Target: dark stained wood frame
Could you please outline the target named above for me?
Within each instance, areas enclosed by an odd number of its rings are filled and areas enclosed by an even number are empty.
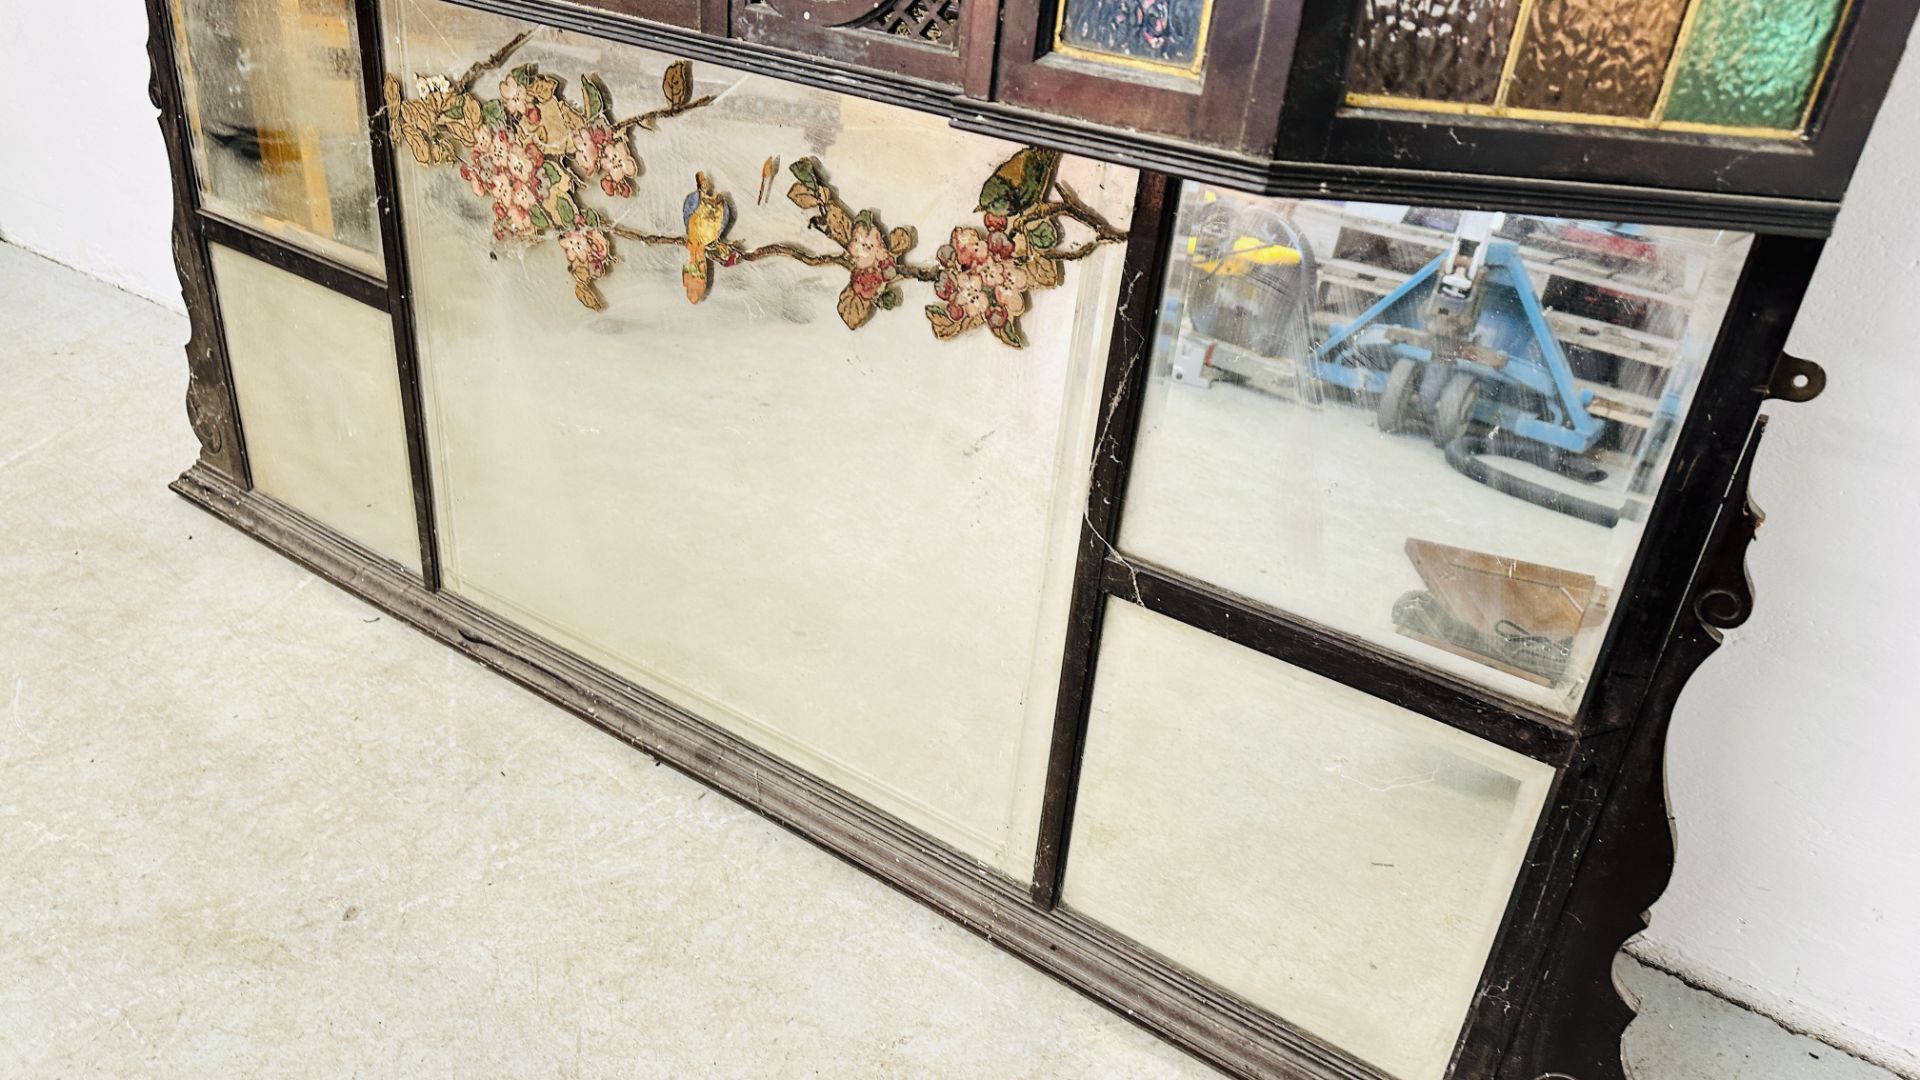
[[[1296,50],[1279,157],[1369,168],[1391,168],[1410,161],[1430,169],[1467,174],[1659,188],[1765,199],[1790,199],[1837,203],[1844,193],[1913,24],[1920,0],[1853,0],[1840,27],[1827,77],[1817,91],[1808,131],[1804,139],[1748,138],[1573,124],[1551,124],[1345,106],[1345,82],[1357,5],[1353,0],[1305,0],[1304,27]]]
[[[201,210],[173,49],[169,0],[150,0],[152,87],[176,183],[175,249],[190,314],[188,413],[202,446],[199,460],[174,486],[181,494],[354,594],[759,811],[1235,1075],[1379,1080],[1377,1071],[1076,914],[1058,902],[1105,605],[1133,602],[1553,765],[1557,775],[1455,1051],[1450,1077],[1620,1079],[1619,1036],[1632,1015],[1611,982],[1613,958],[1664,886],[1672,861],[1660,755],[1675,699],[1693,670],[1752,608],[1742,558],[1757,518],[1745,496],[1766,398],[1807,399],[1825,379],[1819,370],[1780,353],[1822,246],[1819,240],[1765,234],[1755,241],[1645,530],[1661,540],[1638,551],[1579,715],[1566,723],[1358,641],[1114,551],[1172,226],[1176,181],[1152,169],[1141,174],[1127,250],[1126,289],[1108,358],[1089,505],[1081,536],[1032,887],[1015,884],[854,798],[590,663],[441,591],[409,278],[394,157],[379,105],[385,40],[374,3],[356,0],[387,275],[381,280]],[[206,247],[219,242],[391,314],[425,570],[419,577],[251,488]],[[857,87],[779,52],[568,8],[560,24],[827,86],[924,108],[916,83],[870,74]],[[1511,181],[1529,208],[1580,212],[1603,196],[1626,208],[1637,188],[1567,191],[1550,182]],[[1738,197],[1662,204],[1679,220],[1720,225]],[[1487,191],[1450,189],[1446,175],[1396,179],[1449,205],[1471,205]],[[543,19],[554,11],[542,0],[452,0],[470,6]],[[1382,187],[1350,177],[1316,192],[1327,197],[1384,197]],[[1796,231],[1816,231],[1814,218],[1797,217]],[[1791,375],[1811,376],[1810,388],[1793,388]]]
[[[1275,144],[1299,17],[1300,0],[1214,0],[1200,76],[1194,80],[1144,78],[1139,70],[1120,64],[1066,56],[1053,51],[1053,29],[1060,0],[1005,0],[994,100],[1002,105],[1182,139],[1237,154],[1267,156]]]
[[[864,67],[886,71],[946,89],[957,90],[964,84],[971,59],[979,54],[990,60],[994,47],[994,21],[980,16],[994,12],[996,0],[963,0],[952,49],[901,40],[858,28],[856,24],[887,6],[888,0],[732,0],[732,37]]]

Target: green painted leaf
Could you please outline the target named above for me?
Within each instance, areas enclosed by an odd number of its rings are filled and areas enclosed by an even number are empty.
[[[482,107],[482,117],[489,126],[498,127],[504,127],[507,123],[506,113],[502,104],[498,99],[485,101]]]
[[[854,222],[862,224],[877,227],[877,218],[874,210],[870,209],[863,209],[854,216]]]
[[[586,107],[586,115],[590,120],[608,114],[608,97],[605,89],[597,75],[587,75],[582,78],[581,84],[583,96]]]
[[[541,230],[547,230],[553,228],[553,222],[543,207],[533,206],[529,212],[532,223]]]
[[[534,65],[529,64],[520,66],[511,72],[511,77],[522,86],[529,86],[533,82],[535,69]]]
[[[816,160],[810,157],[797,160],[790,164],[789,169],[792,175],[798,180],[810,187],[815,187],[819,185],[818,164]]]
[[[580,214],[578,209],[572,201],[563,196],[556,199],[554,203],[554,210],[557,217],[563,227],[571,227],[575,224],[575,220]]]
[[[882,310],[892,310],[898,307],[902,301],[902,295],[899,289],[895,287],[890,287],[878,293],[874,301],[876,306]]]
[[[541,173],[550,186],[562,184],[563,176],[557,165],[550,160],[542,164]]]
[[[1011,183],[997,175],[990,178],[982,187],[978,209],[1002,215],[1011,215],[1014,211],[1013,205],[1014,189]]]
[[[1034,247],[1044,249],[1054,247],[1060,241],[1060,231],[1054,219],[1049,218],[1033,223],[1027,230],[1028,240]]]

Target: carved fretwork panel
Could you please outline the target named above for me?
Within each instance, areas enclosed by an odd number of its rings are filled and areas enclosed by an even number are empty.
[[[836,61],[957,87],[962,85],[968,33],[965,17],[976,6],[992,15],[990,5],[968,5],[967,0],[733,0],[732,36],[750,41],[787,48]],[[977,51],[985,62],[993,53],[990,40]]]
[[[865,19],[857,24],[861,29],[918,42],[922,42],[951,50],[957,48],[957,31],[962,0],[889,0],[877,8]]]

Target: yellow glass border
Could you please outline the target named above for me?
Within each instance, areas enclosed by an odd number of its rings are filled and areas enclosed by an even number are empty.
[[[1561,123],[1649,131],[1800,141],[1808,130],[1834,64],[1842,35],[1848,31],[1858,0],[1844,0],[1796,127],[1789,129],[1664,120],[1682,54],[1692,35],[1696,16],[1705,0],[1691,0],[1676,36],[1660,92],[1651,114],[1643,118],[1509,107],[1506,102],[1517,60],[1537,0],[1521,0],[1493,105],[1453,102],[1348,91],[1343,102],[1350,107]]]
[[[1204,66],[1215,0],[1203,0],[1194,59],[1186,65],[1171,64],[1088,49],[1066,43],[1063,37],[1064,19],[1068,5],[1073,0],[1056,0],[1054,8],[1055,17],[1050,51],[1078,59],[1172,75],[1198,81]]]

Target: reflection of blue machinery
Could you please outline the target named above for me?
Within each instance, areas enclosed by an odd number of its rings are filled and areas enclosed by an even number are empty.
[[[1315,351],[1310,361],[1314,374],[1327,383],[1380,398],[1383,427],[1396,431],[1423,421],[1439,445],[1449,444],[1475,422],[1574,454],[1586,454],[1599,443],[1605,424],[1587,411],[1590,395],[1578,389],[1566,358],[1547,323],[1516,246],[1507,241],[1493,241],[1476,276],[1448,267],[1451,253],[1440,256],[1332,335]]]
[[[1587,456],[1599,446],[1606,425],[1589,411],[1592,395],[1578,387],[1568,360],[1548,324],[1517,247],[1509,241],[1477,240],[1467,235],[1349,323],[1337,326],[1307,360],[1313,378],[1357,397],[1376,400],[1378,428],[1389,434],[1424,428],[1455,469],[1499,491],[1609,528],[1619,520],[1620,511],[1499,470],[1480,460],[1487,456],[1511,457],[1586,483],[1597,483],[1607,475]]]

